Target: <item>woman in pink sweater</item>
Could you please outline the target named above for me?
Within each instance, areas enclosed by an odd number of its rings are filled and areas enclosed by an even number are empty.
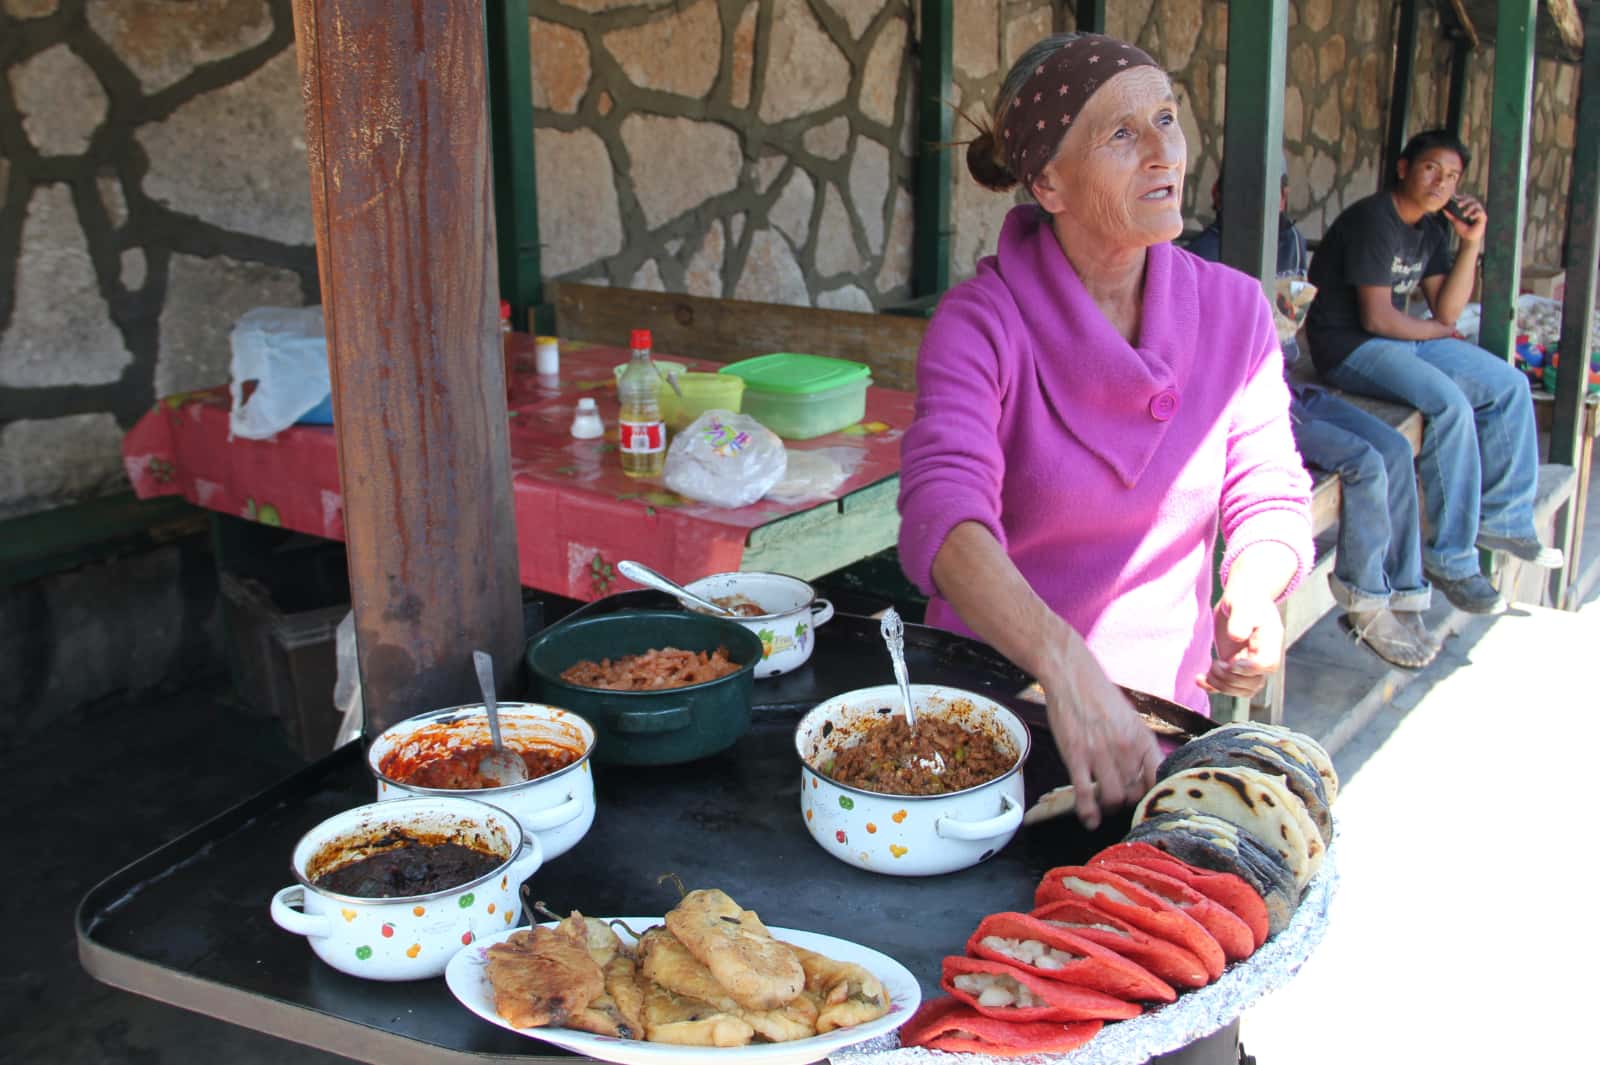
[[[1309,480],[1292,443],[1282,363],[1269,308],[1255,279],[1177,250],[1186,149],[1169,80],[1148,54],[1098,34],[1062,34],[1036,44],[1007,76],[996,105],[996,125],[971,144],[966,158],[975,179],[1000,191],[1020,183],[1037,201],[1009,213],[995,254],[942,300],[919,353],[917,417],[903,440],[900,550],[909,577],[931,595],[928,623],[978,636],[1037,678],[1045,690],[1054,738],[1077,789],[1079,816],[1092,828],[1101,810],[1137,800],[1153,782],[1159,749],[1113,681],[1207,711],[1207,691],[1251,695],[1281,660],[1283,633],[1275,603],[1305,574],[1310,561]],[[1220,601],[1210,608],[1213,550],[1219,527],[1225,543]]]

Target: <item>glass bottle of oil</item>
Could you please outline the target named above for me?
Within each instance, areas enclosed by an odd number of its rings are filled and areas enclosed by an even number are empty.
[[[663,473],[666,450],[666,432],[658,401],[659,374],[651,359],[652,338],[649,330],[632,330],[630,345],[632,349],[631,359],[618,384],[620,406],[619,427],[619,451],[623,473],[633,477],[658,477]]]

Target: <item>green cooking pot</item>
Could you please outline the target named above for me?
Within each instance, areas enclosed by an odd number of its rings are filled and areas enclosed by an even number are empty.
[[[591,757],[602,764],[661,765],[691,761],[726,749],[747,731],[750,724],[754,667],[763,659],[761,638],[732,620],[675,611],[637,611],[594,616],[554,626],[532,639],[524,657],[537,682],[540,701],[570,710],[592,723],[598,736]],[[563,681],[560,674],[578,661],[610,659],[667,647],[708,652],[725,647],[729,658],[740,665],[738,672],[704,683],[654,691],[618,691],[577,686]]]

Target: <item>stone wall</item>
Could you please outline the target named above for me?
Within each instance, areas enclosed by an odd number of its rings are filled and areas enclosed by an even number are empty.
[[[252,305],[298,305],[318,298],[290,0],[0,0],[0,520],[121,487],[119,436],[158,396],[226,380],[230,324]],[[909,295],[919,6],[911,0],[529,0],[540,218],[546,277],[869,311]],[[1374,190],[1391,74],[1392,8],[1381,0],[1297,0],[1291,6],[1285,125],[1293,217],[1314,237],[1347,203]],[[1197,222],[1210,216],[1209,190],[1221,158],[1228,12],[1224,0],[1126,0],[1111,6],[1110,32],[1138,41],[1173,72],[1191,155],[1184,205]],[[952,103],[979,117],[1011,63],[1058,18],[1052,0],[957,0]],[[1572,66],[1542,62],[1536,92],[1527,259],[1550,262],[1559,254],[1577,80]],[[953,164],[955,276],[969,275],[1016,198],[987,192],[969,179],[958,147]],[[1449,59],[1432,13],[1425,17],[1415,111],[1443,118]],[[1468,115],[1487,116],[1492,51],[1474,56]],[[1475,148],[1485,119],[1468,117],[1468,135]],[[958,118],[956,139],[972,135]]]

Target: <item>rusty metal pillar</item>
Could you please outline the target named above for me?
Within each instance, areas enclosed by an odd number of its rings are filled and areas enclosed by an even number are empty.
[[[328,341],[350,575],[368,736],[420,711],[478,700],[470,651],[478,647],[493,653],[501,682],[516,669],[522,634],[497,292],[482,10],[475,0],[294,0],[294,19],[305,106],[313,214]]]

